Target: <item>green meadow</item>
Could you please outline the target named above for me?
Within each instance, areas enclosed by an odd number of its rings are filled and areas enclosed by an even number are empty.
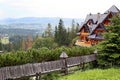
[[[105,70],[100,69],[96,69],[84,71],[80,72],[82,71],[78,71],[73,74],[70,74],[62,77],[57,80],[120,80],[120,69],[112,68],[110,69],[103,69]]]
[[[9,44],[9,38],[5,37],[1,39],[0,42],[3,44]]]

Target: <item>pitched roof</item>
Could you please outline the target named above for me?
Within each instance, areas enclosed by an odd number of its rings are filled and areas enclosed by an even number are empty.
[[[92,19],[95,24],[96,22],[98,19],[98,18],[97,14],[89,14],[86,16],[85,23],[87,23],[87,21],[91,19],[91,21]]]
[[[100,18],[98,19],[98,23],[102,23],[106,18],[109,14],[100,14]]]
[[[101,23],[98,24],[94,24],[91,26],[90,27],[86,24],[84,24],[80,27],[79,31],[80,33],[80,31],[84,26],[85,28],[88,32],[90,32],[91,35],[97,27],[100,26],[102,28],[98,28],[106,31],[107,31],[103,24]],[[81,33],[77,34],[79,33],[76,34],[79,35]]]
[[[101,29],[107,31],[103,24],[101,23],[99,24],[94,24],[92,27],[91,25],[90,34],[92,34],[96,28],[99,29]],[[97,28],[99,26],[102,28]]]
[[[99,35],[93,34],[91,35],[89,35],[88,38],[91,39],[96,39],[99,40],[97,39],[102,40],[104,39],[104,37]]]
[[[120,12],[120,10],[114,5],[111,7],[106,11],[105,12],[105,13],[109,13],[110,12],[116,13]]]
[[[94,39],[96,36],[96,34],[92,34],[94,35],[89,35],[88,38],[90,39]]]
[[[85,23],[82,23],[79,27],[79,33],[80,31]]]
[[[96,39],[103,40],[105,38],[102,36],[96,36],[95,40]]]
[[[92,34],[94,30],[98,27],[98,24],[95,24],[91,26],[90,29],[90,34]]]
[[[109,14],[103,14],[97,13],[99,14],[88,14],[85,20],[85,24],[86,23],[90,20],[91,20],[95,23],[93,24],[102,23]]]
[[[82,24],[79,30],[80,33],[80,31],[84,26],[85,28],[85,30],[86,28],[88,32],[89,30],[89,29],[87,25],[88,24]]]

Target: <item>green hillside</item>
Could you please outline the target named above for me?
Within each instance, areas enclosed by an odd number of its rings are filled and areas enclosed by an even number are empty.
[[[120,74],[119,76],[120,72],[120,69],[116,69],[112,68],[111,69],[107,69],[103,70],[99,69],[89,70],[84,72],[78,71],[73,74],[68,75],[60,78],[59,80],[120,80]]]

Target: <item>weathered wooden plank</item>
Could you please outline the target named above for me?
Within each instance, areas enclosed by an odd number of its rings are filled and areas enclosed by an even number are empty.
[[[0,73],[0,77],[1,79],[0,80],[4,79],[2,80],[6,79],[4,77],[3,71],[4,69],[3,67],[0,71],[1,75]]]
[[[18,77],[17,70],[18,72],[17,67],[19,66],[13,66],[15,67],[10,67],[11,69],[11,73],[13,73],[11,78],[17,78]]]
[[[41,63],[36,63],[32,65],[33,67],[34,74],[35,73],[40,73],[41,71]]]
[[[83,62],[85,63],[90,62],[96,60],[96,56],[97,55],[94,54],[90,55],[82,56]]]
[[[67,61],[68,67],[78,65],[80,64],[80,57],[70,57],[72,58],[68,58]]]
[[[3,75],[5,74],[2,73],[3,69],[3,67],[0,71],[0,78],[2,78],[0,80],[2,80],[2,79],[5,80],[3,79]]]
[[[33,64],[28,64],[26,68],[29,68],[27,69],[28,75],[25,76],[34,75],[36,74],[36,72],[34,68]]]
[[[63,67],[59,65],[61,65],[61,60],[56,60],[58,61],[54,61],[46,62],[42,63],[42,67],[40,68],[42,68],[42,72],[40,73],[46,73],[54,71],[59,70]]]
[[[20,66],[16,66],[16,78],[20,78],[21,76],[21,71]]]
[[[91,54],[93,55],[89,55],[83,56],[83,58],[85,63],[90,62],[96,60],[95,56],[96,58],[95,54]]]
[[[28,71],[27,65],[28,67],[27,63],[26,65],[23,65],[22,68],[24,76],[28,76],[26,75],[31,73],[27,73]],[[31,67],[30,65],[29,68]]]
[[[7,77],[6,72],[6,68],[3,68],[2,72],[3,76],[3,78],[6,78]]]

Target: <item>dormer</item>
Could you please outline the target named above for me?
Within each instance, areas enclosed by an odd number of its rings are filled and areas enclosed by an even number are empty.
[[[91,19],[89,19],[86,24],[89,26],[89,27],[93,25],[93,20]]]

